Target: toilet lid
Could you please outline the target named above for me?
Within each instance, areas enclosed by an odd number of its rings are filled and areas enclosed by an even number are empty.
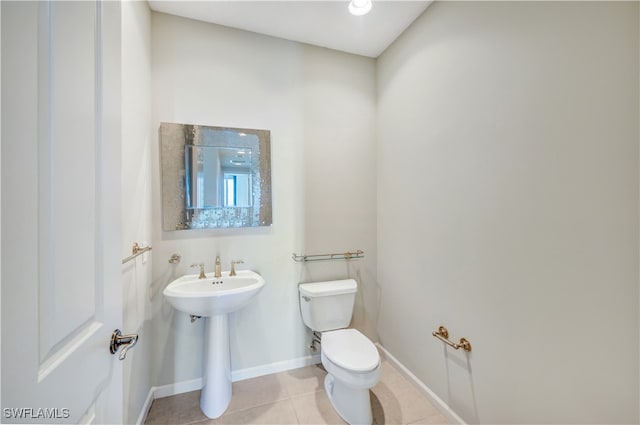
[[[372,342],[365,336],[355,329],[343,329],[322,333],[321,345],[323,354],[333,363],[345,369],[355,372],[367,372],[373,370],[378,366],[380,357],[376,348]]]

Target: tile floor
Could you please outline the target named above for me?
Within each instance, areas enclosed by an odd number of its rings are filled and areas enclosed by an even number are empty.
[[[233,396],[227,411],[218,419],[208,419],[199,408],[200,391],[191,392],[154,400],[145,423],[149,425],[169,424],[176,425],[194,424],[201,425],[226,424],[345,424],[333,409],[329,400],[324,391],[324,379],[326,372],[320,364],[308,367],[246,380],[233,383]],[[374,424],[447,424],[446,418],[426,399],[387,361],[383,359],[381,380],[371,391],[371,396]]]

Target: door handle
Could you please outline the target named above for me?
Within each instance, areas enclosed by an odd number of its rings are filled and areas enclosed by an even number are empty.
[[[120,329],[115,329],[112,334],[110,345],[110,353],[115,354],[119,350],[120,346],[124,346],[119,356],[119,360],[124,360],[129,349],[133,348],[136,344],[138,340],[138,334],[134,334],[122,335]]]

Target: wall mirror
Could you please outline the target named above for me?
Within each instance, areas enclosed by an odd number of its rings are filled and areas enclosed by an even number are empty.
[[[270,131],[264,130],[246,129],[170,123],[160,123],[162,186],[163,230],[168,231],[190,229],[246,227],[267,226],[272,224],[271,203],[270,146]]]

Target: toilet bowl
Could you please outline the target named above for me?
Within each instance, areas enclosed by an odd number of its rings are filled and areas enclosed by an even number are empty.
[[[349,424],[372,424],[373,419],[369,391],[380,379],[381,362],[379,354],[374,344],[364,335],[355,329],[347,328],[351,320],[357,287],[354,279],[336,281],[309,283],[299,285],[301,311],[304,323],[311,329],[321,333],[321,361],[327,372],[325,380],[325,390],[336,412]]]
[[[372,414],[369,391],[380,379],[381,365],[379,354],[376,348],[371,341],[355,329],[343,329],[323,333],[321,347],[321,361],[328,373],[325,379],[325,390],[336,412],[349,424],[372,424]]]

